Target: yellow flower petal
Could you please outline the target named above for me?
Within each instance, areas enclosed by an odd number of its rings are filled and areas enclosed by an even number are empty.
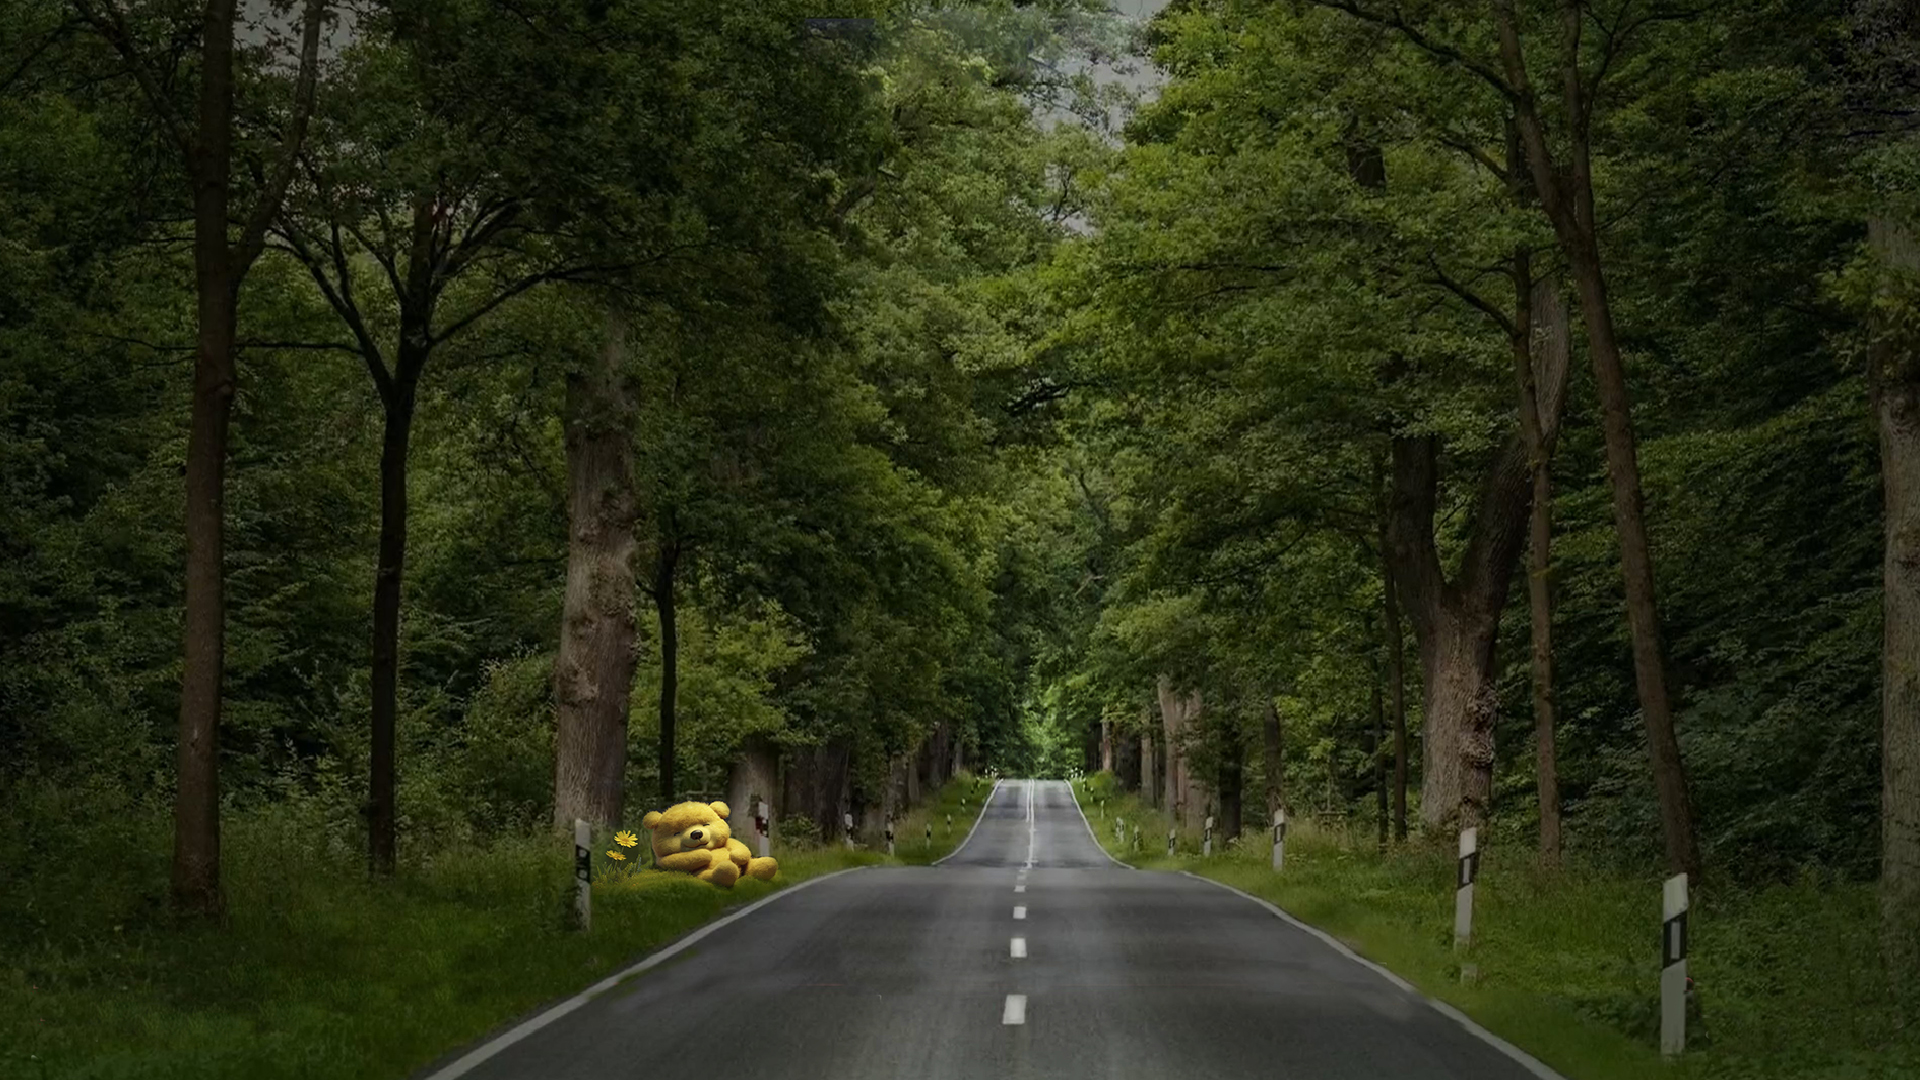
[[[625,857],[624,853],[612,850],[608,850],[607,855],[612,859],[624,861]]]
[[[637,845],[637,838],[631,831],[622,831],[616,834],[616,842],[625,847],[632,847]]]

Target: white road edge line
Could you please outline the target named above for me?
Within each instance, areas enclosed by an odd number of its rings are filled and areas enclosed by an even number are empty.
[[[1015,906],[1013,910],[1013,918],[1016,920],[1024,920],[1027,916],[1027,908],[1024,906]]]
[[[1420,999],[1437,1011],[1455,1021],[1470,1033],[1495,1048],[1541,1080],[1567,1080],[1563,1076],[1542,1062],[1484,1028],[1453,1006],[1427,996],[1406,980],[1384,967],[1360,956],[1342,942],[1323,931],[1297,919],[1270,902],[1218,881],[1181,869],[1180,874],[1227,890],[1264,907],[1280,919],[1324,942],[1344,957],[1378,974],[1396,986]]]
[[[1078,803],[1072,782],[1067,785],[1075,806],[1094,844],[1095,848],[1117,865],[1129,869],[1138,869],[1130,864],[1120,860],[1109,854],[1093,830],[1089,820],[1085,817],[1083,808]]]
[[[933,861],[930,865],[938,865],[953,857],[963,850],[974,834],[984,817],[985,809],[993,800],[1000,788],[1001,781],[996,779],[988,797],[982,804],[976,816],[976,820],[959,846],[947,855]]]
[[[1034,780],[1028,779],[1026,783],[1027,797],[1027,820],[1029,827],[1029,849],[1025,866],[1029,868],[1034,865],[1034,857],[1036,837],[1036,820],[1034,802]]]
[[[1023,1025],[1025,1020],[1026,995],[1010,994],[1006,997],[1003,1015],[1003,1025]]]
[[[1026,939],[1021,937],[1013,937],[1010,942],[1010,953],[1012,958],[1026,958],[1027,954],[1027,946]]]
[[[451,1080],[465,1074],[513,1044],[586,1004],[596,996],[616,986],[625,979],[654,967],[684,950],[713,932],[769,903],[816,884],[867,867],[856,866],[799,882],[779,890],[694,931],[627,968],[600,981],[579,994],[534,1016],[470,1051],[448,1065],[426,1076],[420,1080]]]

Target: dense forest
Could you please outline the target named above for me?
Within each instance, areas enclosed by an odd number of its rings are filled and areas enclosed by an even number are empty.
[[[1461,826],[1539,860],[1740,890],[1803,879],[1876,885],[1886,970],[1907,993],[1920,966],[1920,107],[1920,19],[1896,0],[1419,0],[1182,0],[1136,25],[1091,2],[812,5],[791,0],[316,0],[255,10],[230,0],[10,0],[0,8],[0,943],[56,951],[92,924],[46,919],[76,891],[91,922],[223,914],[223,834],[268,819],[387,878],[454,846],[484,847],[583,818],[609,828],[684,797],[769,798],[783,836],[837,842],[847,812],[863,836],[963,768],[1030,776],[1101,770],[1188,826],[1216,814],[1228,839],[1284,809],[1381,846],[1450,845]],[[1143,102],[1092,64],[1158,70]]]

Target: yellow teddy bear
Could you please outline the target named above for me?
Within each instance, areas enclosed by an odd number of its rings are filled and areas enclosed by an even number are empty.
[[[675,805],[664,812],[648,812],[641,823],[651,833],[656,865],[662,869],[686,872],[719,886],[729,888],[743,875],[771,881],[778,869],[776,860],[770,857],[754,858],[746,844],[732,838],[726,819],[730,812],[725,802],[687,802]]]

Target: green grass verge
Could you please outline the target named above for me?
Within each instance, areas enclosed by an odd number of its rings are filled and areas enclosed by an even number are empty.
[[[164,882],[164,867],[143,866],[144,890],[101,919],[101,904],[81,902],[89,917],[34,918],[38,931],[0,951],[0,1077],[28,1080],[221,1080],[402,1078],[547,1003],[565,998],[721,914],[795,882],[852,866],[885,863],[884,854],[840,848],[775,850],[782,872],[773,884],[750,880],[724,891],[683,875],[647,870],[595,883],[592,933],[565,929],[571,890],[571,848],[539,837],[444,853],[383,883],[369,882],[358,860],[302,841],[287,823],[235,815],[227,823],[225,880],[230,916],[225,928],[172,928],[164,924],[153,882]],[[101,873],[102,889],[135,878]]]
[[[931,801],[909,811],[896,824],[895,862],[911,865],[927,865],[948,855],[960,845],[973,827],[993,786],[992,780],[961,773],[944,784]],[[931,840],[927,837],[931,825]]]
[[[1302,921],[1321,929],[1575,1080],[1887,1080],[1920,1076],[1920,1036],[1901,1033],[1876,959],[1874,894],[1866,885],[1809,880],[1766,890],[1698,896],[1691,922],[1690,967],[1700,988],[1701,1017],[1690,1029],[1689,1054],[1669,1065],[1657,1053],[1660,890],[1658,879],[1628,880],[1571,867],[1550,874],[1538,871],[1530,851],[1485,849],[1476,888],[1475,941],[1464,960],[1478,966],[1478,981],[1464,986],[1452,940],[1454,861],[1449,852],[1426,848],[1379,853],[1370,840],[1355,845],[1303,823],[1290,824],[1284,873],[1272,872],[1270,835],[1262,829],[1209,858],[1200,857],[1198,836],[1182,835],[1175,857],[1166,856],[1167,815],[1115,790],[1110,776],[1100,775],[1074,785],[1097,836],[1110,853],[1142,869],[1188,870],[1268,900]],[[1116,841],[1115,818],[1129,823],[1127,842]],[[1133,826],[1140,826],[1140,851],[1132,849]]]

